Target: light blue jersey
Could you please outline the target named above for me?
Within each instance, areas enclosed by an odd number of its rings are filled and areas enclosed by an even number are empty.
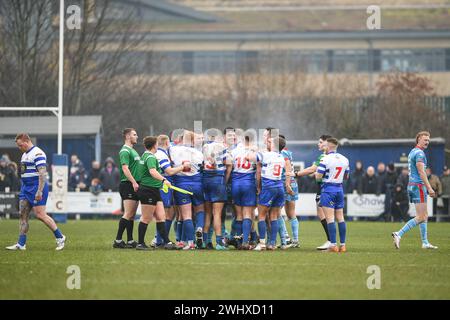
[[[409,176],[409,182],[414,183],[422,184],[424,183],[421,178],[417,168],[417,163],[420,162],[424,163],[425,169],[427,165],[427,160],[424,151],[420,148],[416,146],[414,149],[412,149],[408,156]]]

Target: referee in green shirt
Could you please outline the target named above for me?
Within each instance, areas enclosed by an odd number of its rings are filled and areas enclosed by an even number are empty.
[[[138,229],[138,243],[136,247],[137,250],[148,250],[149,248],[145,243],[145,235],[148,225],[151,221],[153,216],[155,216],[157,230],[164,242],[164,249],[176,249],[176,247],[168,238],[168,233],[165,227],[165,211],[162,199],[159,191],[164,184],[170,187],[171,183],[161,174],[162,172],[155,154],[158,148],[157,137],[152,136],[148,136],[143,139],[143,143],[146,150],[141,156],[140,169],[140,182],[139,189],[137,193],[141,206],[142,213]]]
[[[123,201],[124,213],[119,223],[116,239],[113,244],[113,248],[136,248],[137,242],[133,240],[133,233],[134,219],[139,203],[137,193],[139,186],[138,182],[140,181],[139,172],[139,166],[140,156],[134,148],[134,146],[137,142],[138,136],[134,128],[127,128],[122,131],[124,142],[124,144],[119,152],[120,164],[119,168],[121,180],[119,187],[119,192]],[[127,244],[122,239],[123,233],[126,228],[127,232]]]

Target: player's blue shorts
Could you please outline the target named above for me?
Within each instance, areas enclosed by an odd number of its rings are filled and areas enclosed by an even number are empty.
[[[45,183],[42,194],[42,198],[39,202],[35,202],[35,195],[38,189],[38,185],[26,185],[22,183],[21,189],[19,195],[19,200],[27,200],[30,204],[32,207],[37,206],[45,206],[47,201],[49,188],[47,183]]]
[[[259,205],[263,205],[269,207],[280,207],[284,206],[285,202],[284,192],[285,193],[284,187],[275,187],[273,188],[262,188],[262,189],[259,195],[258,202]]]
[[[426,188],[424,184],[416,183],[409,183],[407,188],[409,197],[410,203],[426,203],[427,201],[427,192]]]
[[[246,184],[236,183],[231,185],[231,190],[233,202],[233,203],[238,206],[256,206],[257,203],[256,186],[255,184]]]
[[[174,186],[184,189],[193,193],[193,195],[186,194],[175,191],[173,192],[174,198],[174,203],[177,205],[183,205],[187,204],[192,203],[193,206],[197,206],[203,204],[204,202],[203,186],[202,183],[194,182],[190,183],[179,183]]]
[[[298,186],[297,182],[292,182],[291,185],[291,187],[293,191],[295,194],[293,195],[291,195],[285,191],[285,201],[295,201],[299,199],[298,193]]]
[[[204,175],[203,180],[203,194],[206,202],[225,202],[227,199],[227,190],[225,184],[225,177],[223,176],[205,177]]]
[[[173,190],[169,188],[167,193],[165,193],[161,188],[160,191],[161,198],[163,202],[165,208],[169,208],[173,206],[174,201],[173,200]]]
[[[324,207],[336,209],[343,209],[344,207],[344,193],[341,189],[340,191],[333,191],[335,192],[327,191],[322,191],[320,198],[319,206]]]

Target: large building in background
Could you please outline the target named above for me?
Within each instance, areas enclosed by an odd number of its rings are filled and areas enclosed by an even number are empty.
[[[116,0],[110,4],[115,10],[109,10],[108,19],[124,20],[130,9],[135,19],[139,20],[140,30],[145,39],[141,46],[129,52],[129,58],[139,62],[134,69],[128,69],[129,75],[157,73],[180,76],[207,86],[211,76],[245,73],[271,74],[272,75],[301,72],[314,79],[320,88],[324,73],[332,81],[335,76],[344,75],[353,77],[366,86],[367,96],[373,92],[375,83],[380,75],[391,71],[418,72],[430,78],[441,100],[442,108],[450,108],[450,5],[438,0],[425,4],[420,1],[383,1],[381,16],[381,30],[368,30],[366,24],[369,15],[366,10],[374,1],[277,1],[259,0],[227,1],[209,0],[205,1],[183,0],[164,1],[142,0],[138,1]],[[99,55],[113,54],[117,44],[111,43]],[[108,42],[108,36],[104,36],[103,41]]]

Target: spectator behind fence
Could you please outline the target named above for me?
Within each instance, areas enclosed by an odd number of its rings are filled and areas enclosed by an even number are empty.
[[[442,197],[444,208],[444,213],[448,215],[449,213],[450,215],[449,208],[450,188],[450,169],[446,166],[445,166],[443,171],[443,175],[441,176],[442,192]]]
[[[89,190],[89,191],[95,195],[96,195],[100,194],[103,190],[101,183],[99,178],[94,178],[93,180],[92,178],[91,184]]]
[[[7,158],[3,156],[0,159],[0,192],[4,192],[8,190],[11,190],[12,181],[11,180],[11,171],[9,167],[7,165]]]
[[[81,161],[78,157],[77,155],[73,154],[71,157],[71,163],[69,179],[69,191],[86,191],[88,190],[87,185],[87,181],[88,177],[82,162]]]
[[[357,160],[355,164],[355,170],[351,173],[349,181],[350,185],[349,186],[348,193],[352,193],[356,190],[358,190],[358,186],[359,186],[364,175],[364,169],[363,164],[361,160]]]
[[[21,191],[20,190],[21,184],[18,171],[18,165],[14,162],[9,162],[8,165],[7,165],[10,170],[11,175],[10,181],[11,179],[10,191],[15,192]]]
[[[384,187],[383,186],[380,187],[381,191],[384,188],[385,192],[385,203],[383,215],[386,222],[391,220],[391,199],[394,188],[397,182],[398,177],[396,172],[394,163],[389,163],[387,167],[387,170],[384,176]]]
[[[384,163],[382,162],[380,162],[377,167],[377,172],[379,188],[379,193],[384,194],[385,194],[386,190],[386,182],[387,176],[386,167]]]
[[[391,199],[391,208],[390,212],[391,212],[395,222],[399,222],[402,220],[405,222],[409,220],[408,209],[409,211],[409,200],[406,191],[401,183],[397,183],[394,188]]]
[[[100,176],[101,166],[100,162],[93,160],[91,164],[91,172],[90,172],[88,181],[92,181],[93,179],[98,178],[98,180]]]
[[[370,166],[367,169],[366,173],[362,178],[360,183],[358,187],[358,194],[362,195],[363,194],[375,194],[379,195],[380,194],[379,187],[379,180],[377,176],[375,175],[375,171],[374,167]]]
[[[398,183],[402,184],[403,190],[407,190],[407,188],[409,181],[409,176],[408,167],[403,167],[400,174],[397,179],[397,183]]]
[[[433,174],[432,172],[432,168],[431,167],[427,167],[426,169],[426,173],[430,184],[432,188],[435,192],[437,197],[433,198],[433,211],[436,215],[437,211],[437,198],[441,196],[442,194],[442,185],[440,180],[438,176]]]
[[[100,172],[99,178],[104,190],[107,191],[114,191],[112,192],[118,191],[118,189],[120,182],[120,173],[118,169],[115,164],[114,160],[110,157],[108,157],[105,161],[104,167]]]

